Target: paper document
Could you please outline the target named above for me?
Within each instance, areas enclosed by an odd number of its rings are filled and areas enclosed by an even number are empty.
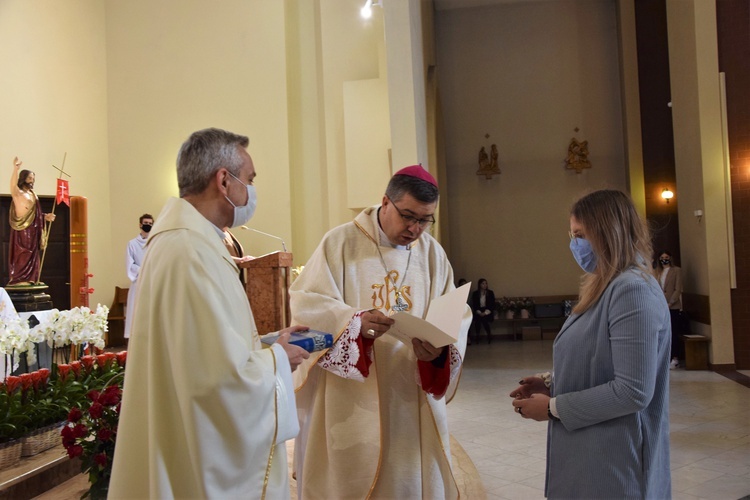
[[[442,347],[457,341],[462,320],[466,309],[467,299],[471,283],[466,284],[432,301],[429,306],[426,318],[422,319],[405,312],[399,312],[391,317],[396,321],[390,328],[387,333],[394,336],[407,345],[411,345],[411,339],[415,338],[429,342],[436,347]]]

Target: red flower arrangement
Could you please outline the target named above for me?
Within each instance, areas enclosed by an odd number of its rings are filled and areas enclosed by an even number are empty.
[[[34,431],[66,421],[60,433],[65,448],[70,458],[81,457],[82,471],[88,474],[91,485],[87,495],[95,499],[106,498],[110,476],[120,410],[121,388],[128,353],[124,351],[119,353],[102,353],[86,355],[67,364],[53,364],[52,370],[44,368],[17,376],[9,375],[0,384],[0,444],[30,435]]]
[[[7,376],[4,382],[0,382],[0,437],[0,443],[11,441],[22,437],[29,433],[61,420],[62,416],[55,418],[60,412],[60,406],[54,399],[54,395],[49,386],[51,370],[43,368],[33,372],[21,374],[17,376]]]
[[[111,466],[114,453],[121,402],[122,391],[119,384],[115,382],[105,387],[102,391],[92,390],[87,393],[90,404],[86,410],[76,407],[72,408],[68,415],[68,422],[61,432],[63,444],[70,458],[81,457],[82,462],[81,471],[88,474],[91,486],[86,496],[90,496],[94,500],[106,498],[111,474]],[[120,377],[125,372],[121,372],[115,377]]]
[[[88,389],[83,400],[69,406],[66,423],[61,432],[62,442],[70,458],[81,457],[81,471],[89,476],[90,488],[84,497],[89,496],[94,499],[106,498],[110,479],[122,394],[121,384],[128,353],[124,351],[116,354],[110,353],[87,354],[67,365],[58,365],[58,379],[61,383],[76,386],[84,386]]]

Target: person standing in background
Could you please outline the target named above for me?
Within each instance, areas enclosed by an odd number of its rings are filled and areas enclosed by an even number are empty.
[[[145,252],[145,248],[149,233],[154,223],[154,219],[152,215],[145,213],[139,219],[139,224],[140,232],[138,236],[128,242],[126,256],[126,270],[128,278],[131,283],[128,293],[126,308],[124,334],[124,339],[129,339],[131,331],[132,319],[136,293],[137,284],[137,280]]]
[[[680,366],[684,362],[685,354],[684,342],[681,336],[687,333],[685,326],[685,318],[682,311],[682,295],[683,289],[681,268],[674,265],[672,253],[664,249],[659,255],[655,272],[668,304],[670,310],[672,343],[671,354],[670,369],[674,369]]]

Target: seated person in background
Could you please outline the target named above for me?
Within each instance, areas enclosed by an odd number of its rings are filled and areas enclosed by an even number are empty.
[[[478,340],[482,326],[486,330],[488,337],[488,345],[491,341],[491,324],[494,319],[494,313],[496,305],[494,292],[488,288],[488,281],[483,278],[478,281],[478,288],[472,293],[470,305],[473,313],[473,322],[475,334]]]

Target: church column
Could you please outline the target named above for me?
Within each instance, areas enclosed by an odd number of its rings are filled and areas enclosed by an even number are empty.
[[[686,288],[708,297],[709,324],[699,323],[695,326],[711,337],[711,364],[716,365],[734,365],[734,359],[730,291],[729,243],[728,234],[724,156],[722,145],[722,130],[716,20],[716,4],[714,0],[667,0],[667,12],[673,124],[679,212],[682,259],[687,265],[685,276]],[[702,210],[702,217],[695,216],[695,210]]]

